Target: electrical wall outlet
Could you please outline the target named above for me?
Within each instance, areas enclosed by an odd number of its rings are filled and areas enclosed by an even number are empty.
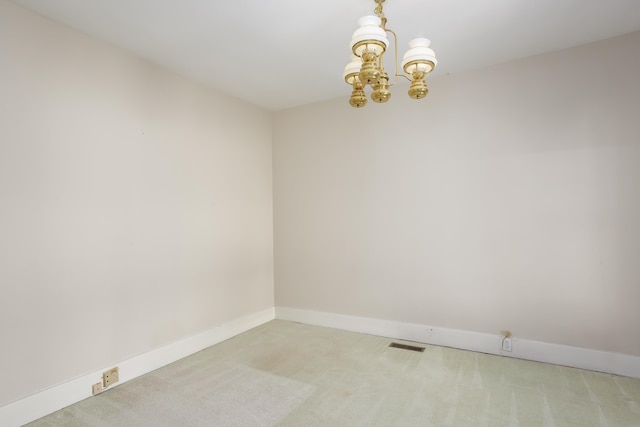
[[[512,350],[512,339],[510,336],[506,336],[503,338],[502,345],[502,350],[504,351],[511,352]]]
[[[502,351],[512,352],[512,335],[511,331],[507,330],[503,330],[499,332],[502,336]]]
[[[106,388],[112,384],[113,384],[119,381],[119,372],[118,367],[115,367],[107,371],[103,372],[103,384],[104,388]]]
[[[103,386],[102,382],[99,382],[92,385],[92,394],[95,395],[101,393],[103,390]]]

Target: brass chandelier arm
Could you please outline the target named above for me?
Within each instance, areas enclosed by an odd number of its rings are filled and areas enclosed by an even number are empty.
[[[391,33],[393,36],[394,42],[394,46],[395,68],[395,75],[396,79],[394,81],[391,85],[395,85],[398,81],[398,77],[403,77],[409,81],[410,82],[412,82],[412,79],[407,76],[406,74],[402,73],[398,73],[398,44],[397,37],[396,33],[392,30],[387,28],[384,28],[385,31]]]

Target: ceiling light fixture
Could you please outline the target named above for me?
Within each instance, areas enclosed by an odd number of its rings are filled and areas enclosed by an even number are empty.
[[[345,68],[343,75],[346,82],[354,88],[349,101],[351,106],[358,108],[365,107],[367,100],[364,90],[367,85],[371,86],[373,90],[371,97],[374,102],[381,103],[387,102],[391,98],[390,86],[397,82],[397,77],[406,77],[411,83],[408,93],[412,99],[422,99],[427,95],[428,90],[424,77],[434,69],[437,63],[434,51],[429,48],[430,40],[423,38],[413,39],[409,44],[409,49],[404,55],[401,64],[402,68],[406,74],[398,72],[397,36],[394,31],[386,28],[387,19],[384,14],[382,4],[386,0],[374,0],[377,5],[374,11],[375,15],[363,16],[358,22],[359,28],[354,32],[350,44],[353,54],[352,60]],[[396,81],[389,83],[389,76],[383,66],[383,56],[389,44],[386,33],[390,33],[394,36],[395,58],[395,73]]]

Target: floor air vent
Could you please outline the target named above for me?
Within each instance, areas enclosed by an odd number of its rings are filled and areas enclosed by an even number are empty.
[[[425,347],[420,347],[403,344],[393,342],[388,346],[390,347],[408,350],[420,352],[423,352],[425,349]]]

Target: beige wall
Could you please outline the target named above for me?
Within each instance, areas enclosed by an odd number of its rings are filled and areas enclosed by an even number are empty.
[[[640,32],[611,40],[471,72],[430,79],[431,94],[423,102],[407,99],[406,86],[394,88],[391,103],[354,110],[347,103],[349,88],[345,85],[344,99],[276,113],[274,124],[274,181],[276,305],[499,334],[500,329],[511,329],[516,337],[624,353],[640,356],[640,83]]]
[[[192,83],[122,51],[0,0],[0,365],[2,373],[0,405],[221,324],[226,321],[273,306],[271,114]]]

